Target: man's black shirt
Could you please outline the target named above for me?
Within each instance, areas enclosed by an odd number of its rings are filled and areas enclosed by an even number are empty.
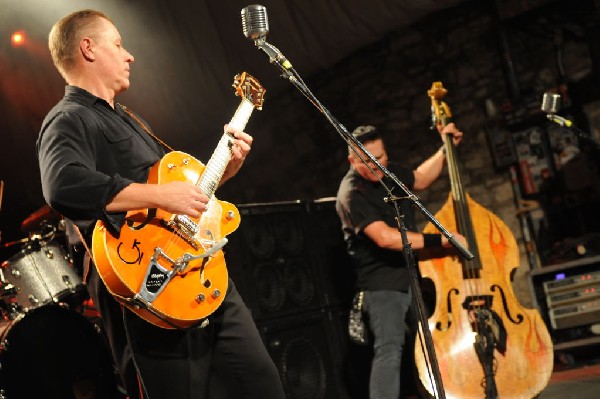
[[[342,226],[349,253],[354,262],[357,276],[357,288],[367,290],[391,290],[407,292],[409,285],[409,277],[401,251],[388,250],[379,247],[368,237],[364,233],[364,228],[376,221],[383,221],[393,228],[398,228],[394,206],[383,201],[389,194],[378,181],[372,182],[361,177],[352,167],[342,180],[337,195],[336,208],[342,222]],[[412,171],[394,164],[390,163],[388,169],[411,190],[414,184],[414,175]],[[400,207],[404,217],[404,222],[408,230],[416,231],[414,211],[409,201],[402,201]],[[394,187],[393,194],[397,196],[405,195],[391,181],[385,183],[390,187]]]
[[[114,109],[105,101],[80,88],[73,86],[66,86],[64,97],[49,113],[43,122],[37,144],[37,149],[45,199],[54,209],[73,221],[81,228],[89,233],[90,223],[98,219],[104,220],[112,234],[117,234],[123,221],[125,213],[109,214],[105,212],[105,205],[122,189],[133,182],[146,183],[149,168],[164,156],[165,150],[151,137],[118,104]]]

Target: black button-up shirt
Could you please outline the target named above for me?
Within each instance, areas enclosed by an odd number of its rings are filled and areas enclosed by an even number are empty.
[[[37,150],[44,198],[54,209],[73,221],[84,231],[88,233],[96,220],[102,219],[112,233],[117,235],[126,213],[106,213],[105,205],[120,191],[133,182],[146,183],[149,169],[165,154],[164,148],[145,132],[142,127],[117,105],[114,109],[105,101],[80,88],[73,86],[66,86],[64,97],[48,114],[43,122],[37,143]]]

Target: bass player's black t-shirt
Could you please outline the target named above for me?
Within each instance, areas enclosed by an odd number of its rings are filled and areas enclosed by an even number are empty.
[[[337,194],[336,209],[342,222],[342,227],[349,253],[354,263],[357,276],[357,288],[365,290],[391,290],[407,292],[409,285],[409,276],[401,251],[395,251],[380,248],[368,237],[364,233],[364,228],[375,221],[383,221],[391,227],[398,228],[394,206],[383,199],[389,194],[379,182],[372,182],[364,179],[351,167],[342,180]],[[412,171],[391,163],[387,167],[408,189],[412,189],[414,182],[414,175]],[[414,212],[409,200],[400,202],[400,209],[404,216],[404,222],[408,230],[416,231]],[[401,189],[391,182],[387,182],[387,187],[394,187],[393,192],[394,196],[403,196]]]

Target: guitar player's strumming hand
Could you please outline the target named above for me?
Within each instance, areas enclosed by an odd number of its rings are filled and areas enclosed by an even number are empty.
[[[206,210],[209,199],[205,194],[203,194],[200,188],[189,182],[185,181],[173,181],[160,184],[132,183],[116,194],[114,198],[106,206],[107,211],[112,212],[126,211],[133,209],[160,208],[170,213],[177,214],[187,215],[195,218],[200,216],[202,212]]]
[[[206,209],[209,198],[203,194],[200,188],[189,182],[179,181],[173,181],[162,184],[143,184],[133,183],[121,190],[106,206],[106,210],[110,212],[127,211],[133,209],[158,208],[173,214],[181,214],[196,218]],[[251,135],[225,124],[224,131],[230,133],[232,138],[231,147],[231,160],[225,170],[222,182],[232,177],[238,172],[250,150],[253,139]]]

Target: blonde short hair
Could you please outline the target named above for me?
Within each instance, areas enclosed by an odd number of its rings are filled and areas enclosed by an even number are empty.
[[[71,71],[75,64],[78,45],[82,37],[88,32],[87,28],[101,18],[105,19],[112,23],[112,20],[102,12],[88,9],[74,12],[64,17],[53,26],[49,34],[48,44],[54,64],[63,77],[67,80],[67,74]]]

